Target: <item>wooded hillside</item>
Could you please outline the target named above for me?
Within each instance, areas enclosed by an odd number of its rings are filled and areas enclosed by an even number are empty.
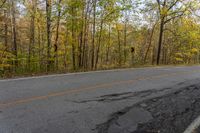
[[[22,74],[54,72],[84,71],[89,70],[128,67],[132,67],[140,65],[152,65],[187,64],[196,64],[200,62],[200,15],[199,11],[200,7],[200,3],[196,0],[0,0],[0,76],[16,74]]]

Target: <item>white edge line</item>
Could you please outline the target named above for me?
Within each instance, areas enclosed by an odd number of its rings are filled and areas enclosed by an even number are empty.
[[[69,73],[63,74],[54,74],[50,75],[38,76],[26,77],[22,78],[4,79],[0,80],[0,82],[16,81],[25,80],[36,79],[55,77],[60,77],[65,76],[76,75],[89,74],[96,73],[111,72],[121,71],[132,70],[139,70],[146,69],[151,68],[149,69],[158,68],[167,68],[170,66],[158,66],[156,67],[151,67],[135,68],[129,68],[119,69],[103,70],[96,71],[80,72]],[[181,68],[183,67],[178,67]]]
[[[185,133],[194,133],[194,132],[200,125],[200,116],[196,118],[191,124],[184,132]]]

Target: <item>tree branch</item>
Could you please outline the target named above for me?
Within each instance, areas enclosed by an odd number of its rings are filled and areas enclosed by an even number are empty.
[[[0,7],[1,9],[6,2],[6,0],[3,0],[2,5],[1,3]]]
[[[157,0],[159,11],[160,13],[161,11],[161,9],[160,4],[161,6],[160,0]]]
[[[176,18],[180,17],[184,15],[184,12],[180,14],[172,17],[166,20],[165,20],[164,24],[165,24]]]
[[[176,0],[168,9],[168,11],[176,5],[180,0]]]

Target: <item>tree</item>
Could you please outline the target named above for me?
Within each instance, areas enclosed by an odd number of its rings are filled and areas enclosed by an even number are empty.
[[[164,29],[164,26],[172,20],[180,17],[184,15],[189,8],[191,4],[190,3],[190,2],[186,4],[184,3],[180,0],[157,0],[159,16],[160,20],[160,24],[159,39],[158,45],[157,58],[157,65],[161,64],[160,63],[160,57],[162,45]]]
[[[83,71],[98,69],[106,69],[118,67],[133,67],[136,65],[146,65],[153,64],[157,59],[157,64],[195,64],[200,62],[199,42],[200,34],[199,35],[200,20],[198,16],[200,2],[195,0],[150,0],[146,1],[142,0],[55,0],[30,0],[26,1],[22,0],[0,0],[0,62],[3,73],[8,75],[11,72],[20,74],[29,73],[60,72]]]
[[[57,14],[56,29],[55,41],[54,46],[54,57],[56,69],[58,69],[58,47],[59,33],[60,24],[61,14],[61,4],[62,0],[58,0],[57,3],[57,11],[58,9]]]
[[[14,1],[11,1],[11,18],[12,32],[13,46],[13,53],[15,56],[14,64],[16,68],[18,65],[18,54],[17,43],[17,39],[16,24],[16,20],[15,16],[16,10],[15,6],[16,6]]]
[[[46,19],[47,33],[47,71],[50,71],[51,63],[52,62],[51,59],[51,52],[50,54],[51,48],[51,14],[52,4],[51,6],[52,2],[51,0],[46,0]]]
[[[36,8],[37,4],[37,0],[32,0],[31,3],[30,7],[31,5],[30,12],[30,20],[31,18],[30,23],[30,36],[29,51],[28,60],[29,70],[31,67],[31,62],[32,52],[34,53],[35,36],[35,20],[36,10],[37,6]]]
[[[91,56],[91,67],[93,70],[94,66],[94,62],[95,56],[94,58],[95,54],[94,51],[95,53],[95,41],[96,27],[96,10],[97,0],[93,0],[93,31],[92,35],[93,33],[92,37],[92,41]]]

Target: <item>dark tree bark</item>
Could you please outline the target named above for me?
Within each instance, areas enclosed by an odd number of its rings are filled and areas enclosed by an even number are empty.
[[[120,67],[121,65],[121,47],[120,34],[120,30],[117,30],[118,38],[118,56],[119,54],[118,59],[118,63]]]
[[[92,45],[91,52],[92,50],[91,54],[92,52],[91,57],[91,67],[93,70],[94,66],[94,53],[95,49],[94,51],[95,47],[95,40],[96,26],[96,6],[97,0],[93,0],[93,32],[92,41]]]
[[[161,20],[160,27],[159,40],[158,46],[157,59],[157,65],[161,64],[160,63],[160,58],[162,46],[163,37],[164,27],[164,17],[162,17]]]
[[[46,22],[47,26],[46,24],[47,28],[47,71],[49,72],[50,71],[51,63],[51,52],[50,54],[51,46],[51,0],[46,0]]]
[[[85,18],[84,22],[85,20],[84,31],[84,37],[83,52],[82,63],[84,67],[84,69],[89,69],[90,66],[89,65],[90,60],[89,59],[89,55],[90,55],[89,51],[88,40],[89,24],[91,14],[92,10],[90,8],[90,0],[88,0],[85,14]]]
[[[101,21],[100,27],[100,31],[99,35],[97,48],[96,55],[95,68],[96,70],[97,68],[99,57],[100,48],[101,44],[101,40],[103,27],[103,18]]]
[[[151,31],[149,40],[149,44],[147,50],[145,54],[144,61],[144,63],[146,63],[147,57],[151,47],[152,43],[153,36],[156,24],[154,24]]]
[[[61,2],[63,0],[58,0],[58,10],[57,8],[58,12],[57,16],[56,29],[56,34],[54,46],[54,63],[57,70],[58,68],[58,47],[59,33],[60,22],[61,14],[61,8],[60,10]]]
[[[30,66],[31,62],[31,57],[33,52],[34,54],[34,50],[35,38],[35,19],[36,9],[36,5],[37,1],[36,0],[32,0],[32,5],[30,6],[32,6],[30,14],[31,13],[30,29],[30,36],[29,49],[28,64],[30,70],[31,68],[31,64]]]
[[[79,60],[78,62],[79,68],[81,68],[83,67],[82,61],[84,59],[82,57],[84,56],[82,56],[84,52],[83,49],[84,46],[83,45],[84,39],[83,41],[84,37],[84,27],[85,19],[84,21],[85,13],[85,1],[83,0],[84,5],[82,9],[82,13],[81,18],[82,19],[80,23],[82,24],[80,24],[81,26],[81,31],[79,37],[79,53],[78,54],[79,58],[78,56]]]
[[[172,20],[173,20],[184,15],[184,14],[190,7],[190,6],[185,8],[184,10],[179,9],[178,11],[174,11],[172,10],[174,6],[176,6],[177,3],[181,1],[180,0],[176,0],[169,4],[168,2],[167,4],[167,0],[165,0],[162,2],[161,0],[157,0],[158,7],[160,18],[160,27],[159,40],[158,44],[157,59],[157,65],[161,64],[160,63],[160,58],[162,46],[163,36],[165,24],[166,24]],[[173,12],[170,12],[171,11]],[[171,13],[168,13],[169,12]]]
[[[41,29],[39,25],[37,26],[38,28],[37,27],[38,31],[38,35],[37,37],[39,48],[39,68],[41,72],[41,61],[42,63],[41,56]]]
[[[107,46],[106,53],[106,62],[108,65],[109,59],[109,55],[111,43],[111,27],[109,23],[109,34],[108,39],[109,37],[109,42]]]
[[[75,37],[75,20],[73,16],[72,21],[71,31],[72,33],[72,55],[73,69],[76,70],[76,54],[75,51],[76,53],[75,39],[76,35]],[[73,6],[72,8],[71,11],[72,9],[72,13],[75,17],[75,10]]]
[[[5,18],[4,23],[4,44],[7,51],[8,49],[8,26],[7,22],[8,24],[7,18],[8,20],[7,10],[4,10],[4,20]]]
[[[126,18],[125,22],[124,33],[124,65],[126,63],[127,57],[127,52],[126,48],[127,44],[127,18]],[[127,15],[125,16],[127,17]]]
[[[16,12],[15,9],[16,11],[15,6],[15,5],[14,1],[11,1],[11,5],[12,19],[11,17],[12,21],[12,31],[13,45],[13,54],[15,55],[15,59],[14,64],[16,68],[18,65],[18,58],[17,43],[17,39],[16,24],[16,20],[15,16]]]

